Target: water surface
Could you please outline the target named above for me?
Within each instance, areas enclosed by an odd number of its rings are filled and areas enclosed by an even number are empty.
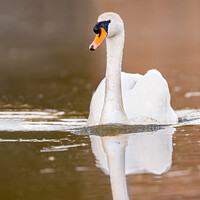
[[[63,111],[49,110],[40,110],[34,111],[27,110],[21,111],[18,110],[14,111],[0,111],[0,156],[1,160],[0,171],[0,195],[1,199],[48,199],[56,200],[73,199],[80,200],[89,199],[105,200],[114,198],[120,199],[137,199],[200,199],[200,133],[200,129],[199,122],[200,114],[199,110],[192,110],[178,111],[179,119],[179,124],[170,126],[158,126],[154,125],[140,126],[124,126],[118,125],[100,126],[84,128],[86,121],[84,114],[78,116],[70,115]]]

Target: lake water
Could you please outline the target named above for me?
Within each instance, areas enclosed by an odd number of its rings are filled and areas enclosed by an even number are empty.
[[[42,199],[55,200],[92,200],[123,199],[200,199],[200,116],[200,110],[187,110],[177,111],[179,118],[179,125],[163,126],[150,125],[146,126],[123,126],[119,125],[101,126],[86,128],[84,126],[86,122],[86,114],[80,113],[76,116],[74,113],[68,114],[64,111],[50,110],[23,110],[2,110],[0,113],[0,157],[1,161],[0,170],[0,199],[6,200],[11,199],[19,200],[23,199],[30,200]]]
[[[91,1],[70,0],[62,1],[22,1],[1,1],[0,12],[0,150],[0,200],[113,200],[135,199],[142,200],[187,200],[200,199],[200,109],[200,42],[200,1],[196,0],[162,1],[115,1],[111,0]],[[105,42],[95,53],[89,52],[88,47],[94,37],[93,28],[100,13],[113,9],[123,18],[125,26],[125,44],[123,60],[123,68],[125,72],[145,74],[147,70],[155,68],[159,70],[167,81],[169,85],[173,108],[177,111],[180,120],[179,124],[168,126],[126,126],[114,125],[85,128],[91,95],[105,74]]]

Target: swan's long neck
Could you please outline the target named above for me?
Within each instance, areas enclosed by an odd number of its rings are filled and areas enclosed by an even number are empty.
[[[124,111],[122,98],[121,81],[121,67],[123,51],[124,41],[124,30],[122,33],[116,36],[112,37],[106,39],[107,56],[106,75],[105,94],[104,103],[101,116],[100,123],[100,124],[111,123],[127,123],[128,121],[126,115]]]

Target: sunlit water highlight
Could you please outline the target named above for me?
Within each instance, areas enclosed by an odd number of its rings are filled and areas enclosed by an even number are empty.
[[[10,111],[0,112],[0,131],[69,131],[75,128],[79,127],[83,127],[86,125],[87,119],[83,118],[65,118],[65,112],[59,112],[55,110],[48,110],[46,111],[13,111],[15,112]],[[179,118],[179,122],[180,123],[171,125],[173,127],[181,126],[186,125],[199,125],[200,123],[200,109],[191,109],[189,110],[184,110],[176,111],[177,114]],[[135,127],[139,130],[139,126],[130,126],[129,128],[134,128]],[[88,130],[89,131],[91,129],[87,129],[86,131]],[[142,127],[144,126],[140,126],[140,128]],[[137,129],[135,130],[137,133]]]

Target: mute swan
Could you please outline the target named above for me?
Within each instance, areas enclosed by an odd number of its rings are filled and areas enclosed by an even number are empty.
[[[122,20],[118,14],[111,12],[107,12],[100,15],[96,24],[93,29],[96,34],[96,36],[89,48],[91,50],[97,49],[106,37],[107,60],[106,69],[106,77],[102,80],[92,98],[90,105],[90,111],[87,126],[113,123],[130,124],[173,124],[178,122],[178,119],[170,104],[170,95],[167,82],[157,70],[149,70],[144,76],[139,74],[133,74],[121,72],[121,68],[124,40],[124,25]]]

